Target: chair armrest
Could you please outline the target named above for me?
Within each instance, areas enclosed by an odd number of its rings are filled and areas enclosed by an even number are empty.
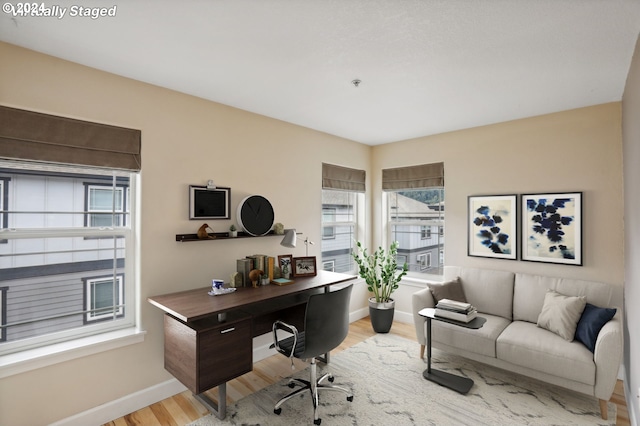
[[[291,346],[291,351],[288,357],[292,358],[295,351],[298,339],[299,333],[296,327],[279,320],[274,322],[272,328],[274,341],[274,345],[277,351],[284,354],[285,350],[279,344],[280,342],[277,335],[277,330],[283,330],[293,334],[293,343]]]
[[[618,372],[621,364],[623,348],[622,327],[622,318],[621,311],[619,308],[616,314],[609,322],[608,321],[600,331],[596,341],[594,355],[594,361],[596,365],[596,379],[594,391],[594,396],[600,399],[607,401],[610,399],[617,381]]]
[[[435,307],[435,302],[429,287],[415,292],[412,296],[412,310],[416,334],[418,342],[422,345],[426,345],[426,338],[424,328],[425,318],[418,314],[419,311],[425,308],[431,308]]]

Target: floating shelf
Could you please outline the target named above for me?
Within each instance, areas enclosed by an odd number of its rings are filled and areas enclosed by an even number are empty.
[[[210,236],[216,237],[212,239],[199,239],[195,233],[191,234],[176,234],[176,241],[179,242],[206,241],[233,240],[241,238],[255,238],[271,236],[279,236],[284,237],[284,235],[275,234],[275,231],[269,231],[267,234],[259,236],[254,236],[240,230],[237,237],[229,237],[228,232],[224,232],[208,233],[209,237]]]

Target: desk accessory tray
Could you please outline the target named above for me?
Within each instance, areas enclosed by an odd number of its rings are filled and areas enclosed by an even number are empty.
[[[221,288],[223,289],[218,289],[209,291],[208,294],[211,296],[217,296],[232,293],[236,291],[236,288]]]

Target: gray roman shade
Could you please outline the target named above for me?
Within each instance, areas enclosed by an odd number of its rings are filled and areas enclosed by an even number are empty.
[[[427,188],[434,187],[444,187],[444,162],[436,163],[382,170],[382,189],[389,191]]]
[[[12,108],[0,105],[0,158],[38,161],[91,166],[136,171],[141,170],[141,131],[61,117]]]
[[[360,170],[323,163],[322,166],[322,189],[329,189],[358,192],[365,192],[365,179],[366,175],[364,170]]]

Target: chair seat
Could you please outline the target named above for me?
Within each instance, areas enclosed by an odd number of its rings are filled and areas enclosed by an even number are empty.
[[[276,348],[279,352],[287,356],[291,355],[291,349],[293,345],[294,340],[294,336],[292,336],[279,341],[279,348],[280,349]],[[298,337],[294,351],[293,356],[300,359],[300,355],[304,352],[305,348],[305,331],[299,332]]]

